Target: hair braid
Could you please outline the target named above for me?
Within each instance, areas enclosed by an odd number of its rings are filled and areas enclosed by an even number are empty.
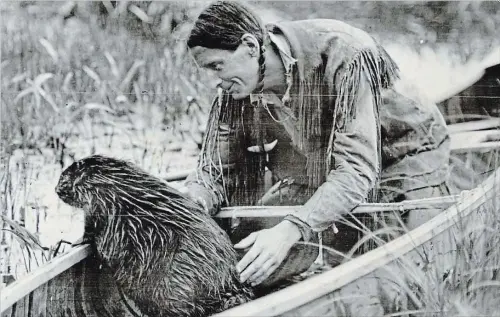
[[[266,31],[263,31],[263,38],[262,42],[260,46],[260,54],[258,62],[259,64],[259,80],[257,88],[261,93],[264,87],[264,83],[266,67],[265,53],[266,49],[267,39],[267,35]]]

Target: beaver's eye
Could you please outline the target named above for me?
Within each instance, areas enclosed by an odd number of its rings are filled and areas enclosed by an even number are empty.
[[[69,177],[70,179],[69,175],[66,174],[62,176],[61,179],[61,185],[66,185],[69,181]]]
[[[82,180],[85,176],[84,173],[80,173],[82,174],[75,175],[73,182],[73,186],[76,186],[81,184]]]

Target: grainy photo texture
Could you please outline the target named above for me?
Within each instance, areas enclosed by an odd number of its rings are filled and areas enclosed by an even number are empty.
[[[500,280],[500,158],[500,1],[192,1],[1,1],[0,6],[1,43],[0,176],[0,315],[5,317],[36,316],[95,317],[332,316],[499,316]]]

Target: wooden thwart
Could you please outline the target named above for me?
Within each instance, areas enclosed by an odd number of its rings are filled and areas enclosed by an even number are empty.
[[[451,124],[447,126],[449,133],[453,134],[454,133],[458,133],[472,131],[476,131],[489,129],[500,128],[500,118],[489,118],[491,119],[478,120],[465,122],[461,123]]]
[[[380,212],[405,211],[423,209],[432,209],[447,208],[452,204],[457,202],[459,195],[452,195],[450,196],[446,196],[414,200],[409,200],[398,203],[363,203],[351,211],[352,214],[360,214]],[[222,208],[220,212],[213,217],[218,218],[256,218],[279,217],[284,217],[289,214],[295,212],[301,206],[240,206],[236,207],[228,207]]]
[[[467,150],[473,150],[477,144],[490,143],[490,142],[494,144],[495,142],[500,141],[500,130],[483,130],[481,131],[474,131],[455,133],[450,135],[451,141],[451,150],[455,152],[462,149]]]
[[[496,142],[481,142],[473,144],[463,144],[465,145],[458,144],[451,149],[453,154],[454,153],[456,154],[460,153],[475,152],[487,151],[496,150],[500,149],[500,141]]]
[[[195,172],[195,170],[194,169],[190,169],[188,170],[183,170],[175,172],[168,173],[164,179],[167,181],[172,181],[170,182],[177,181],[181,181],[186,179],[190,174]]]
[[[500,169],[497,169],[488,179],[475,189],[468,192],[460,198],[459,202],[417,228],[377,249],[366,253],[325,273],[318,275],[261,298],[215,315],[212,317],[235,316],[276,316],[290,312],[299,307],[333,292],[354,281],[380,268],[433,238],[453,226],[460,218],[465,217],[478,208],[489,199],[500,193]]]

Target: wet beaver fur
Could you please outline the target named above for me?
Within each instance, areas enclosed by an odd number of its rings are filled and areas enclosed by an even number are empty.
[[[63,202],[85,210],[85,241],[91,241],[99,257],[114,273],[114,278],[121,290],[142,312],[150,317],[171,316],[206,316],[246,302],[254,297],[250,287],[239,282],[239,276],[236,270],[237,255],[227,235],[201,207],[160,179],[150,175],[129,162],[102,156],[94,155],[74,163],[62,172],[55,191]]]

